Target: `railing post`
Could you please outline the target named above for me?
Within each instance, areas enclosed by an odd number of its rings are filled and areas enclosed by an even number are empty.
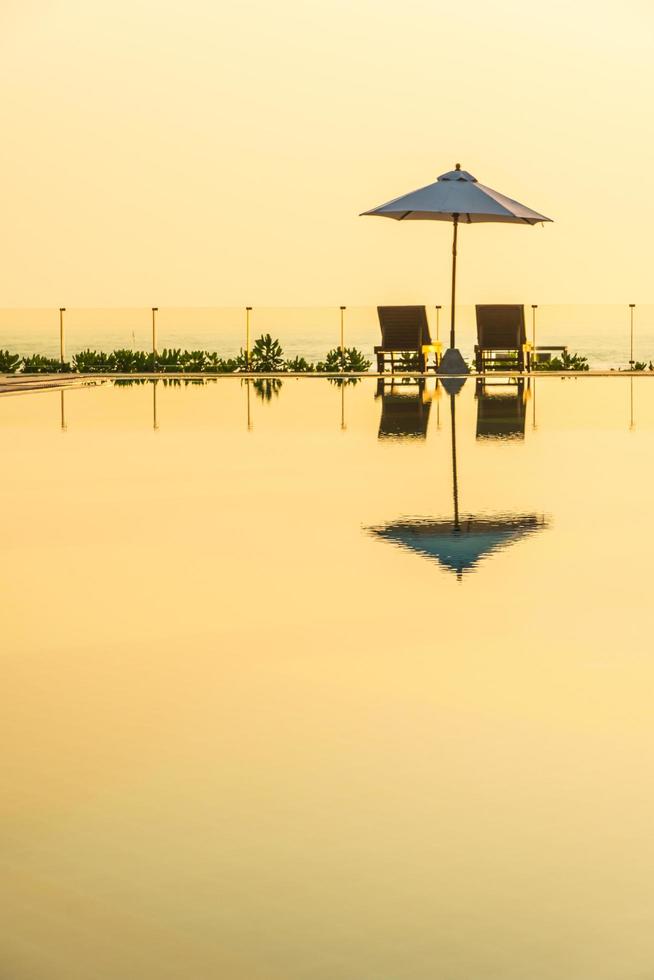
[[[253,307],[249,306],[246,306],[246,366],[248,371],[250,368],[250,313]],[[248,389],[248,406],[249,404],[249,387]]]
[[[536,344],[536,311],[538,307],[538,304],[531,304],[532,312],[532,352],[530,362],[533,368],[537,361]]]
[[[634,310],[636,304],[630,302],[629,306],[630,310],[630,359],[629,363],[630,365],[630,369],[633,370],[634,362]]]
[[[64,328],[64,319],[63,315],[67,308],[59,308],[60,341],[60,360],[62,364],[65,362],[65,351]]]
[[[151,307],[152,317],[152,342],[153,364],[153,373],[155,370],[155,365],[157,353],[157,345],[156,322],[156,314],[158,311],[158,307]]]

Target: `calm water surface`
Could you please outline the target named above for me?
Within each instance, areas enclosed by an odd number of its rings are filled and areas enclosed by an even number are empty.
[[[226,377],[203,385],[131,385],[5,396],[0,401],[4,501],[2,587],[2,976],[10,980],[182,980],[218,977],[228,980],[471,980],[643,980],[654,975],[654,744],[651,565],[653,549],[654,379],[540,379],[529,387],[465,385],[455,398],[429,384],[378,390],[374,380],[340,388],[323,380],[285,380],[277,391]]]

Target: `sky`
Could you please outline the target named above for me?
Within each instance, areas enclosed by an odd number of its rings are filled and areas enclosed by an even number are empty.
[[[449,302],[450,225],[359,217],[360,212],[430,182],[457,162],[492,187],[555,219],[554,224],[535,227],[479,225],[460,229],[458,296],[461,302],[618,303],[654,301],[650,242],[654,221],[654,197],[648,180],[654,165],[652,41],[654,9],[643,0],[550,1],[484,0],[277,0],[3,0],[0,15],[2,234],[0,238],[0,307],[308,305]]]

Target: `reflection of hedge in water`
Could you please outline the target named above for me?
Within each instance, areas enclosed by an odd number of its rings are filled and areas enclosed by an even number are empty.
[[[192,378],[186,378],[182,379],[176,378],[160,378],[152,379],[151,378],[116,378],[111,381],[114,386],[125,386],[144,385],[161,384],[165,387],[176,387],[192,385],[203,385],[208,382],[204,379]]]

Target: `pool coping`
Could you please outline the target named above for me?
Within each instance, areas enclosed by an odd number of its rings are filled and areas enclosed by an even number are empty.
[[[544,378],[654,378],[654,371],[645,371],[592,370],[583,372],[567,371],[503,372],[470,373],[461,375],[439,375],[432,372],[423,373],[415,372],[376,373],[368,372],[329,373],[325,372],[266,372],[239,373],[235,372],[211,374],[204,372],[188,372],[100,373],[67,375],[55,374],[33,375],[0,375],[0,395],[74,387],[84,387],[115,380],[188,380],[215,381],[229,379],[243,381],[262,379],[321,379],[325,380],[398,379],[437,379],[441,381],[448,378],[466,379],[497,378],[532,380]]]

